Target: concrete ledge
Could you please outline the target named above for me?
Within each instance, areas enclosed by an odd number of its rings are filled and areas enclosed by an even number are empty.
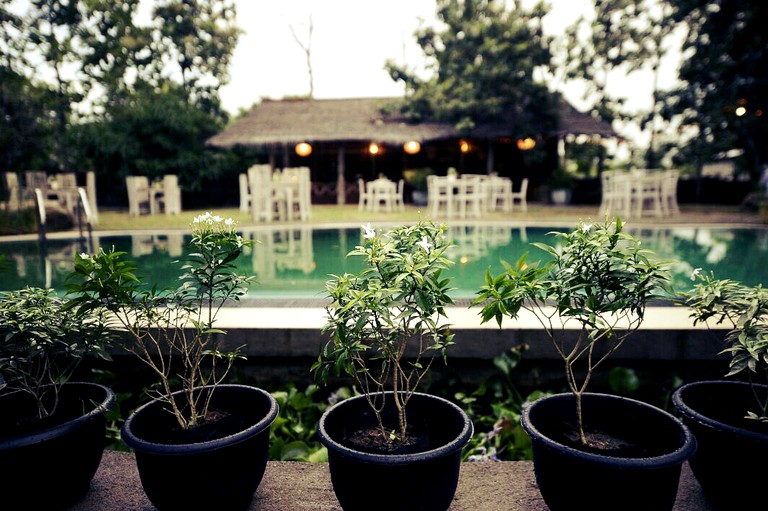
[[[270,307],[229,307],[221,309],[216,326],[227,332],[224,342],[230,348],[244,346],[243,353],[250,357],[299,357],[316,358],[326,340],[320,331],[325,322],[324,309],[317,307],[274,308]],[[612,360],[714,361],[722,348],[721,340],[725,331],[725,325],[713,325],[711,331],[704,325],[693,325],[688,308],[671,306],[655,306],[646,308],[645,319],[640,329],[613,355]],[[534,360],[559,360],[541,325],[532,314],[522,310],[518,320],[505,319],[501,328],[493,321],[481,324],[478,308],[450,307],[447,311],[449,323],[456,335],[455,343],[449,350],[449,359],[473,359],[490,360],[513,347],[524,344],[529,347],[524,358]],[[575,336],[578,332],[574,321],[566,330]]]
[[[450,511],[544,511],[548,509],[541,497],[536,486],[532,462],[479,462],[462,464],[459,485]],[[342,510],[332,490],[327,463],[269,462],[263,479],[248,511],[338,511]],[[91,490],[81,502],[69,508],[69,511],[151,511],[155,510],[144,494],[132,453],[105,451],[101,464],[91,485]],[[699,485],[686,463],[683,467],[676,503],[672,511],[713,511],[704,498]],[[617,502],[616,509],[621,509],[621,503]]]

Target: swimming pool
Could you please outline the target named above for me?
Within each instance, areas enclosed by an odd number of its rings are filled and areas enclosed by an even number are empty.
[[[257,283],[250,288],[248,299],[323,299],[328,275],[359,270],[363,265],[356,257],[345,257],[361,240],[359,228],[296,227],[292,228],[259,228],[243,231],[244,236],[256,241],[252,249],[237,261],[241,271],[256,276]],[[146,232],[132,235],[93,234],[91,247],[85,240],[67,239],[49,239],[44,252],[36,240],[0,242],[0,254],[6,256],[0,267],[0,290],[18,289],[26,285],[52,287],[64,293],[66,275],[73,268],[74,255],[79,252],[92,252],[99,248],[127,251],[137,261],[143,278],[162,287],[173,286],[179,272],[173,261],[184,255],[190,236],[182,232]],[[761,228],[689,227],[656,228],[644,227],[626,230],[664,259],[673,261],[674,286],[679,290],[690,289],[690,272],[696,268],[714,271],[717,277],[733,279],[751,285],[768,282],[768,230]],[[483,283],[485,272],[490,267],[495,273],[502,270],[502,260],[513,263],[526,251],[530,261],[542,259],[546,254],[529,244],[537,241],[550,243],[554,241],[547,233],[564,228],[493,225],[449,226],[449,235],[457,244],[449,255],[455,263],[448,274],[453,278],[453,298],[471,298]]]

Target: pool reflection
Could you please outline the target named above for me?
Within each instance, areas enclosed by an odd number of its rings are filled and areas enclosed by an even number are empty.
[[[254,241],[252,248],[238,262],[240,271],[254,275],[257,281],[248,294],[253,297],[289,297],[316,298],[324,296],[324,285],[329,275],[358,270],[363,266],[357,258],[345,256],[362,241],[359,228],[333,229],[302,226],[294,228],[257,228],[243,231],[243,236]],[[186,254],[189,235],[182,232],[164,232],[114,236],[94,233],[89,243],[82,239],[58,240],[49,239],[44,248],[37,241],[15,242],[0,242],[0,252],[5,256],[0,269],[0,290],[18,289],[26,285],[53,287],[63,292],[65,288],[65,277],[73,268],[75,254],[79,252],[91,253],[101,248],[123,250],[137,260],[142,278],[163,288],[175,285],[180,269],[172,263]],[[751,285],[768,282],[768,265],[764,264],[768,243],[768,230],[761,228],[678,227],[665,229],[644,227],[626,230],[640,239],[645,247],[655,251],[662,259],[673,261],[674,286],[680,290],[691,287],[690,274],[696,268],[714,271],[719,278],[729,278]],[[448,275],[454,278],[454,297],[471,297],[483,282],[484,275],[489,266],[495,273],[503,270],[501,260],[513,263],[526,252],[531,262],[547,256],[530,242],[553,242],[547,234],[557,228],[478,224],[474,225],[450,225],[448,234],[457,244],[448,255],[455,263]]]

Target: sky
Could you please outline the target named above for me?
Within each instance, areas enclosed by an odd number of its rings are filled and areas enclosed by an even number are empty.
[[[234,116],[265,98],[281,99],[287,96],[307,96],[311,90],[305,52],[301,45],[310,47],[315,99],[402,96],[403,86],[391,79],[384,69],[387,59],[410,68],[423,68],[424,56],[413,35],[420,25],[436,26],[436,0],[234,0],[237,10],[237,24],[243,31],[234,52],[230,68],[230,81],[219,90],[223,108]],[[629,106],[638,111],[647,111],[651,105],[652,75],[640,72],[627,77],[617,75],[609,80],[608,92],[627,97]],[[544,19],[544,31],[549,35],[558,35],[582,13],[591,14],[594,0],[547,0],[551,11]],[[674,85],[679,59],[674,53],[662,66],[661,90]],[[570,85],[561,91],[574,106],[583,111],[591,104],[583,98],[583,90]],[[142,0],[139,9],[139,22],[147,22],[153,0]],[[11,0],[11,6],[23,12],[29,4],[29,0]],[[640,140],[637,133],[624,129],[622,135]],[[537,0],[523,0],[523,5],[529,7]],[[314,30],[309,38],[310,18]]]
[[[305,96],[311,91],[305,51],[294,36],[304,45],[310,47],[315,99],[400,96],[403,92],[402,84],[393,81],[383,68],[388,59],[420,69],[425,61],[413,35],[422,22],[429,26],[436,26],[435,0],[236,0],[238,27],[244,31],[235,50],[230,68],[231,81],[220,90],[223,108],[234,115],[265,98],[280,99],[286,96]],[[615,76],[609,80],[608,91],[627,97],[629,107],[640,111],[650,109],[653,77],[648,73],[638,72],[629,77]],[[593,0],[548,0],[551,12],[544,19],[544,31],[549,35],[558,35],[584,12],[590,13]],[[661,88],[669,88],[675,83],[679,58],[673,55],[662,65]],[[565,97],[577,108],[583,111],[589,106],[581,88],[570,86],[562,90]],[[636,129],[626,127],[620,130],[624,136],[634,138],[641,146],[645,142]],[[309,36],[310,17],[313,29],[311,40]],[[536,0],[523,0],[524,5],[529,5]]]
[[[310,45],[315,97],[320,99],[354,97],[381,97],[402,95],[402,85],[393,81],[383,69],[387,59],[413,67],[421,67],[424,61],[422,52],[415,42],[413,35],[422,19],[429,26],[435,26],[435,0],[283,0],[279,1],[235,0],[239,25],[244,31],[235,50],[231,67],[231,82],[221,89],[223,107],[232,114],[264,98],[279,99],[285,96],[309,94],[309,77],[305,52],[292,34],[292,29],[301,43]],[[545,29],[557,31],[576,18],[581,10],[592,3],[588,0],[550,0],[553,12],[546,21]],[[311,41],[309,37],[310,17],[313,29]]]

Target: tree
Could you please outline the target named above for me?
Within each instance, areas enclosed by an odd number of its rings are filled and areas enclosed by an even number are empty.
[[[768,6],[762,2],[744,2],[737,0],[668,0],[673,8],[672,17],[679,23],[685,24],[688,30],[683,44],[684,60],[680,73],[683,84],[667,98],[664,113],[667,118],[679,117],[682,130],[692,131],[694,135],[686,149],[698,157],[698,166],[731,149],[742,151],[739,170],[748,174],[753,183],[757,183],[768,159],[768,101],[765,94],[768,89],[768,35],[765,29],[768,24]]]
[[[660,65],[669,48],[670,38],[676,26],[669,18],[669,6],[662,0],[595,0],[593,16],[583,15],[566,29],[562,50],[557,57],[563,68],[566,80],[579,80],[585,85],[585,96],[593,102],[598,116],[605,121],[637,122],[641,130],[650,132],[650,142],[646,154],[646,166],[651,169],[658,166],[660,158],[656,137],[661,128],[659,124],[662,95],[658,82]],[[610,92],[609,81],[619,74],[629,75],[643,68],[648,68],[653,76],[651,109],[646,112],[633,112],[626,109],[626,97]]]
[[[489,0],[437,0],[437,17],[443,28],[423,27],[416,32],[415,37],[427,60],[431,76],[425,79],[420,78],[415,70],[387,61],[386,68],[394,80],[404,82],[407,95],[400,111],[413,121],[432,120],[453,122],[459,131],[468,133],[480,123],[505,121],[512,133],[519,136],[536,135],[554,130],[556,123],[554,99],[536,73],[549,66],[551,56],[548,47],[548,39],[542,34],[541,19],[546,13],[544,5],[539,3],[529,12],[522,8],[518,0],[510,11],[502,3]]]
[[[180,76],[180,82],[191,103],[211,114],[224,118],[218,93],[220,87],[228,82],[230,59],[242,31],[236,27],[236,10],[232,0],[159,0],[154,10],[156,32],[153,37],[152,50],[159,57],[155,62],[154,71],[162,78],[172,65],[176,67]]]
[[[54,138],[51,159],[55,161],[57,170],[72,168],[68,144],[63,142],[79,104],[85,100],[94,84],[83,72],[80,65],[88,44],[82,37],[86,21],[81,8],[81,2],[73,0],[31,0],[29,9],[23,19],[21,36],[27,46],[22,50],[28,54],[32,51],[37,57],[42,58],[42,63],[33,65],[29,64],[27,68],[31,75],[42,83],[47,83],[47,98],[56,134]],[[28,63],[35,62],[35,58],[29,58]]]
[[[78,148],[80,161],[87,161],[90,167],[106,170],[101,174],[119,189],[127,175],[142,175],[156,180],[167,174],[176,174],[183,177],[183,184],[187,190],[200,189],[206,179],[215,179],[222,170],[212,159],[203,142],[224,127],[221,121],[190,103],[182,86],[169,86],[159,94],[149,87],[144,87],[128,95],[120,102],[114,105],[109,114],[91,122],[81,124],[72,133],[73,146]]]
[[[131,91],[139,78],[147,75],[146,71],[158,57],[151,47],[152,35],[150,27],[138,27],[134,22],[140,0],[90,0],[84,3],[84,10],[89,21],[84,29],[90,49],[82,60],[83,71],[95,82],[99,84],[103,92],[100,98],[92,98],[93,103],[107,110],[115,103]],[[93,113],[97,115],[102,112],[98,109]]]
[[[308,29],[307,42],[305,43],[298,37],[293,27],[294,26],[289,26],[292,36],[304,53],[307,67],[309,84],[309,98],[314,98],[314,87],[313,70],[311,62],[311,44],[313,28],[312,18],[310,14]]]
[[[0,7],[0,39],[6,43],[0,46],[0,171],[5,172],[17,171],[23,168],[32,169],[47,169],[49,165],[48,157],[49,147],[53,142],[52,127],[49,121],[46,99],[46,89],[37,86],[23,73],[28,67],[23,50],[23,40],[20,36],[22,29],[22,20],[8,11],[4,7]]]

